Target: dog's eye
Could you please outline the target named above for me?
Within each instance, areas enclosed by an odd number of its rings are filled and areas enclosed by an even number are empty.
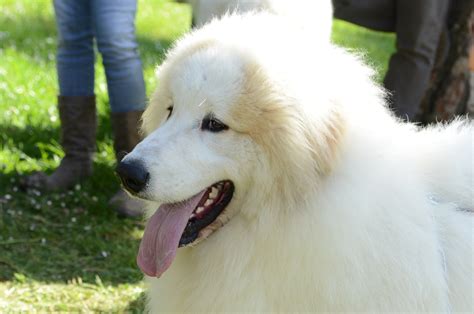
[[[228,126],[223,123],[216,118],[212,116],[206,116],[203,120],[202,122],[201,129],[202,130],[213,132],[215,133],[227,130]]]
[[[170,106],[166,109],[169,111],[168,115],[167,120],[170,118],[173,111],[173,106]]]

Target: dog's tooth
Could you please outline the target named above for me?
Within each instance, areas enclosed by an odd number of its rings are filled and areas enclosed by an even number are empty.
[[[214,187],[213,186],[210,194],[210,198],[214,199],[218,194],[218,189]]]
[[[192,213],[190,217],[190,219],[197,217],[196,216],[196,214]]]
[[[204,207],[200,206],[202,207],[198,207],[196,211],[196,214],[199,214],[203,212],[204,211]]]
[[[214,202],[210,199],[208,199],[208,201],[207,199],[204,205],[204,206],[208,206],[212,204]]]

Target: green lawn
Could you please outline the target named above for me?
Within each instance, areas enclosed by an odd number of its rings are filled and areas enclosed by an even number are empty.
[[[114,163],[104,73],[99,60],[96,67],[97,78],[96,85],[100,116],[98,146],[93,177],[71,191],[46,195],[35,192],[25,194],[17,189],[18,176],[37,170],[53,171],[63,154],[58,143],[59,123],[55,103],[57,89],[54,59],[56,36],[51,0],[0,0],[0,111],[0,219],[0,312],[21,311],[141,311],[143,307],[143,286],[140,272],[135,264],[135,256],[143,228],[142,221],[118,219],[107,207],[107,199],[120,187],[112,171]],[[140,0],[137,20],[138,36],[148,92],[152,90],[156,82],[153,76],[154,67],[162,60],[165,49],[178,37],[189,29],[191,11],[189,6],[163,0]],[[334,41],[364,53],[368,62],[378,69],[378,80],[382,77],[389,55],[393,49],[393,36],[368,31],[337,20],[334,27]]]

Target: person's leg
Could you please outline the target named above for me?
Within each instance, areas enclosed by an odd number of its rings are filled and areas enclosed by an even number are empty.
[[[89,0],[77,0],[73,1],[61,0],[55,0],[54,4],[58,33],[57,71],[60,94],[58,98],[58,106],[61,125],[61,141],[65,154],[58,168],[49,176],[41,172],[35,173],[23,179],[21,184],[26,188],[35,188],[48,191],[69,188],[92,173],[92,157],[95,149],[96,119],[94,88],[94,61],[93,40]]]
[[[112,113],[111,117],[114,136],[114,146],[117,161],[121,160],[125,153],[130,152],[141,139],[138,131],[140,118],[146,103],[146,94],[142,66],[138,52],[135,34],[135,17],[137,4],[135,0],[94,0],[92,10],[94,26],[98,49],[102,56],[106,74],[109,98]],[[121,190],[111,200],[109,204],[120,214],[127,216],[141,215],[143,204],[137,200],[132,199]]]
[[[391,106],[397,115],[402,118],[411,120],[417,114],[422,99],[427,89],[431,72],[436,55],[439,39],[446,20],[446,16],[449,6],[449,0],[441,0],[437,1],[427,0],[412,1],[408,0],[397,0],[396,5],[396,19],[397,51],[392,56],[389,63],[389,68],[384,80],[384,85],[392,94]]]
[[[135,36],[135,25],[134,21],[135,17],[137,4],[135,0],[94,0],[92,3],[92,9],[94,28],[99,52],[101,53],[106,74],[109,98],[112,112],[117,113],[140,110],[144,109],[146,102],[145,86],[143,76],[142,66],[138,52],[138,48]]]
[[[77,0],[73,1],[61,0],[55,0],[54,5],[58,34],[57,69],[59,88],[61,96],[94,96],[94,62],[93,35],[91,19],[90,0]]]

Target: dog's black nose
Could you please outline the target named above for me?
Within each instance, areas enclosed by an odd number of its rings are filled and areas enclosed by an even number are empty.
[[[138,193],[144,189],[149,179],[149,173],[141,163],[137,161],[121,161],[116,168],[116,172],[119,176],[121,180],[123,185],[126,189],[132,193]]]

